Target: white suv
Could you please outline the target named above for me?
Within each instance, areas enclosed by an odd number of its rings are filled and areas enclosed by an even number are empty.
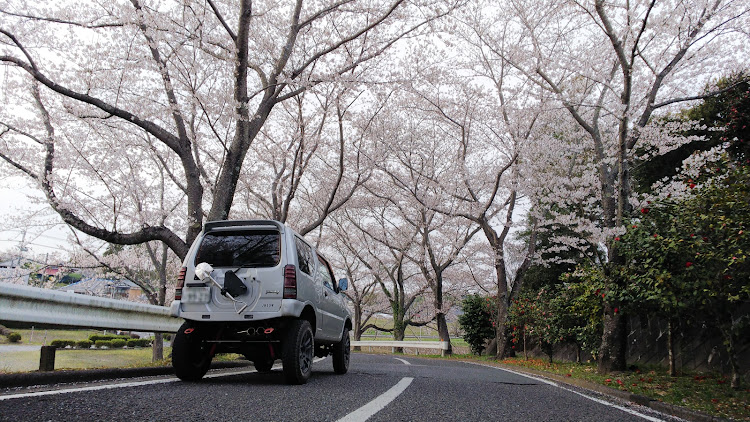
[[[284,377],[290,384],[306,383],[311,373],[313,355],[320,357],[332,354],[334,371],[339,374],[346,373],[349,366],[351,318],[342,294],[349,284],[345,278],[336,282],[330,265],[318,251],[290,228],[280,222],[268,220],[222,221],[208,222],[189,250],[178,279],[171,313],[186,320],[175,336],[173,343],[172,360],[176,374],[181,380],[195,381],[204,376],[214,355],[218,353],[239,353],[252,361],[259,372],[269,372],[276,359],[282,359]]]

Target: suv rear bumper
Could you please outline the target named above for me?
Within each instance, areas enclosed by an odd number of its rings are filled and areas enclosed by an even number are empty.
[[[299,317],[307,303],[294,299],[283,299],[279,311],[275,312],[258,312],[246,311],[241,314],[228,310],[226,311],[218,311],[215,309],[207,309],[204,311],[184,311],[182,305],[181,301],[174,301],[170,308],[171,315],[175,317],[180,317],[187,320],[221,322],[238,322],[243,321],[247,322],[284,317]]]

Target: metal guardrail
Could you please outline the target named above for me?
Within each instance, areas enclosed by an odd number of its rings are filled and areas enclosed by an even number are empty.
[[[170,309],[165,307],[125,301],[4,283],[0,283],[0,321],[21,322],[57,326],[127,330],[153,332],[175,333],[185,320],[171,316]],[[351,346],[429,349],[439,349],[443,355],[450,347],[450,343],[445,341],[352,341]]]
[[[9,321],[42,324],[54,326],[64,326],[154,332],[175,333],[185,320],[171,316],[170,309],[166,307],[43,289],[33,287],[0,283],[0,321]]]
[[[433,342],[429,341],[351,341],[351,346],[370,347],[379,347],[404,348],[429,349],[436,349],[441,350],[441,355],[445,356],[446,351],[450,349],[450,343],[446,341]]]

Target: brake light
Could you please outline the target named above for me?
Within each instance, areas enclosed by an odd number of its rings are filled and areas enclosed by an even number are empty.
[[[178,275],[176,288],[175,291],[175,300],[181,300],[182,292],[182,290],[184,286],[186,275],[187,269],[186,267],[182,267]]]
[[[296,269],[294,265],[288,265],[284,267],[284,286],[283,299],[297,299],[297,290]]]

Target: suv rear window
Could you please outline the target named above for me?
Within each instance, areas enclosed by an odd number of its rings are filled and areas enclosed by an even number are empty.
[[[280,258],[280,236],[278,231],[272,230],[255,230],[251,231],[219,231],[207,233],[204,237],[195,258],[195,264],[206,262],[214,267],[272,267],[278,265]]]

